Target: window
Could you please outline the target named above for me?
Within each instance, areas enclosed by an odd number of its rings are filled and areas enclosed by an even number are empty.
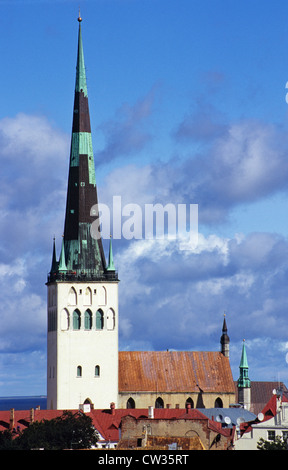
[[[135,409],[135,402],[133,398],[131,396],[127,401],[126,408],[129,409]]]
[[[67,310],[65,309],[63,309],[60,314],[61,328],[62,331],[68,330],[69,328],[69,314]]]
[[[79,311],[80,310],[74,310],[73,315],[73,329],[76,330],[80,330],[81,324],[81,315]]]
[[[90,310],[89,309],[85,311],[84,318],[84,324],[85,330],[91,330],[92,326],[92,314]]]
[[[96,329],[98,330],[102,330],[104,326],[104,317],[103,312],[100,308],[96,313]]]
[[[98,290],[98,305],[106,305],[107,301],[107,294],[106,290],[104,286],[100,286]]]
[[[81,366],[77,366],[77,377],[82,377],[82,367]]]
[[[68,298],[68,304],[71,305],[76,305],[77,303],[77,296],[76,291],[72,286],[69,291]]]
[[[97,365],[95,367],[95,377],[100,377],[100,367],[101,366]]]
[[[155,408],[164,408],[164,403],[162,398],[160,397],[158,397],[155,402]]]
[[[84,298],[84,305],[91,305],[92,303],[92,292],[90,288],[88,286],[85,291]]]
[[[268,440],[275,440],[275,435],[276,435],[274,430],[268,430]]]
[[[190,397],[186,400],[185,407],[186,409],[188,404],[189,406],[190,404],[190,408],[194,408],[194,403],[191,397]]]
[[[223,403],[221,398],[219,396],[215,401],[214,407],[217,408],[223,408]]]
[[[114,310],[110,308],[107,313],[107,330],[114,330],[115,326],[115,314]]]

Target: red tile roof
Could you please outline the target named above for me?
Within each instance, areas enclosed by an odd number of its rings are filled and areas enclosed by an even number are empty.
[[[139,419],[143,418],[148,419],[148,409],[115,409],[113,413],[109,408],[105,410],[91,410],[87,415],[91,417],[94,427],[100,434],[104,440],[115,442],[119,441],[119,428],[122,417],[129,415]],[[197,409],[190,409],[187,413],[187,410],[174,408],[176,409],[154,409],[154,419],[187,419],[204,420],[208,422],[208,426],[211,430],[229,437],[232,431],[221,427],[221,424],[210,420]],[[31,410],[15,410],[13,428],[21,430],[25,429],[31,422]],[[62,415],[63,410],[37,410],[34,411],[34,420],[37,421],[52,419]],[[10,411],[0,411],[0,432],[9,428],[11,413]],[[79,410],[72,410],[73,414]]]
[[[219,352],[158,351],[119,351],[119,392],[153,391],[166,392],[199,392],[200,389],[205,392],[228,393],[235,393],[235,388],[232,374],[229,359]]]

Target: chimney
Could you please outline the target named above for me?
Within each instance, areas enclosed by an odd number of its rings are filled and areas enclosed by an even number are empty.
[[[153,406],[149,406],[148,409],[148,418],[150,419],[154,419],[154,410]]]
[[[191,405],[192,404],[188,403],[186,405],[186,413],[189,413],[191,409]]]
[[[10,422],[9,429],[12,430],[13,430],[13,429],[15,425],[15,411],[13,407],[11,410],[10,408]]]
[[[111,414],[114,415],[115,415],[115,403],[113,402],[111,402],[110,405]]]
[[[34,410],[32,407],[30,410],[30,422],[31,424],[34,423],[34,416],[35,418]]]

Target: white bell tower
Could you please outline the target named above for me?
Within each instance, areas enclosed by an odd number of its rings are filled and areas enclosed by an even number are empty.
[[[54,241],[52,263],[47,283],[48,293],[47,370],[47,409],[77,409],[84,404],[89,404],[95,408],[109,408],[111,402],[118,403],[118,277],[114,266],[112,250],[112,240],[110,240],[109,261],[107,267],[100,234],[92,236],[91,227],[98,215],[98,205],[87,90],[81,30],[81,18],[79,18],[78,52],[69,173],[64,233],[59,261],[57,261]]]

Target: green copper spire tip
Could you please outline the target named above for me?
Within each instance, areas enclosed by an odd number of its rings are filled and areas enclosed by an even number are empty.
[[[65,258],[64,241],[64,237],[63,235],[62,242],[61,252],[60,256],[58,270],[59,272],[63,273],[67,272],[67,268]]]
[[[110,239],[109,254],[109,260],[108,264],[107,271],[115,271],[115,268],[113,259],[112,242],[112,238],[110,235]]]
[[[246,350],[245,345],[245,340],[243,340],[242,352],[240,366],[238,367],[243,368],[248,368],[248,362]]]
[[[242,352],[240,364],[239,368],[240,370],[240,375],[238,381],[238,387],[244,388],[248,388],[251,386],[251,382],[248,376],[248,369],[249,371],[247,356],[245,344],[245,340],[243,340]]]
[[[82,19],[79,11],[78,23],[79,22],[78,48],[77,64],[76,69],[76,80],[75,91],[79,92],[82,91],[86,97],[88,96],[86,79],[86,75],[83,49],[82,38],[81,25]]]

